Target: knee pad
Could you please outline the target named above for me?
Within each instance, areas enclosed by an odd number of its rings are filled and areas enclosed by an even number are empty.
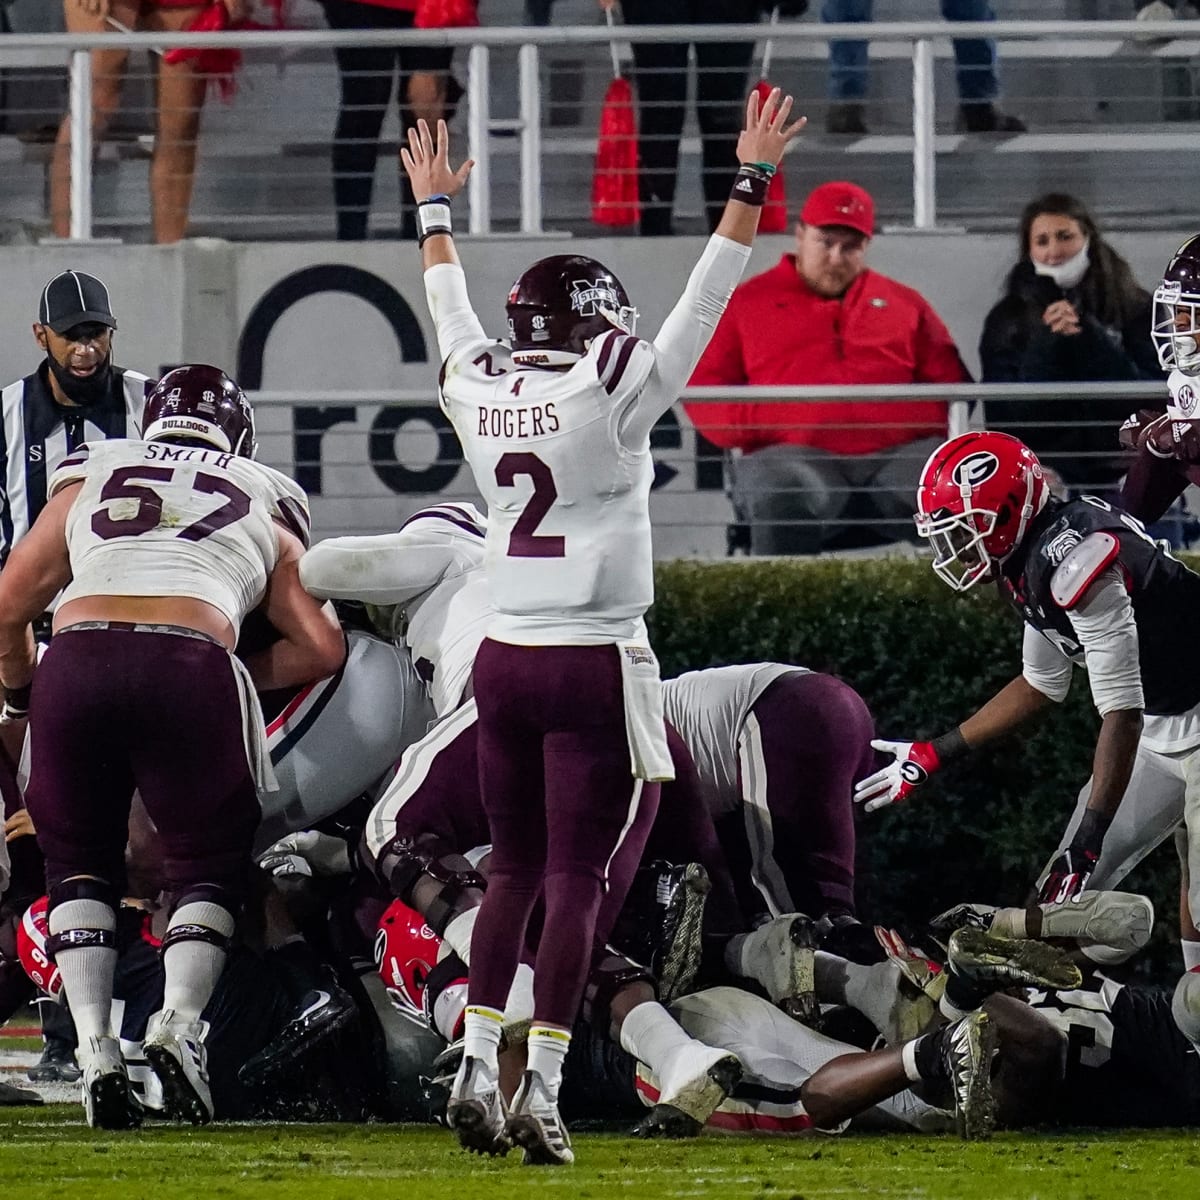
[[[1193,1045],[1200,1046],[1200,971],[1192,971],[1185,973],[1178,982],[1172,1000],[1172,1015],[1179,1030]]]
[[[487,885],[485,878],[476,871],[459,871],[446,866],[431,849],[420,845],[413,838],[397,837],[386,844],[379,856],[377,873],[395,897],[412,906],[413,887],[424,874],[442,885],[436,896],[423,907],[422,915],[431,929],[440,937],[454,918],[476,907],[476,901],[465,893],[471,890],[484,891]]]
[[[64,881],[51,889],[48,916],[49,935],[46,940],[45,954],[51,962],[61,950],[95,948],[116,950],[116,910],[112,887],[102,880],[80,878]]]

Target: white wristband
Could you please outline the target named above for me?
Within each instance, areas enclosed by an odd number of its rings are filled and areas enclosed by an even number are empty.
[[[417,219],[419,243],[423,243],[428,237],[438,234],[451,234],[452,230],[450,205],[440,199],[421,202],[417,210]]]

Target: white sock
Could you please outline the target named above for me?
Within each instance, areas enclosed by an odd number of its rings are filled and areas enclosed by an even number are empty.
[[[470,944],[474,927],[480,908],[476,907],[454,917],[446,926],[443,936],[443,942],[452,949],[465,964],[470,965]]]
[[[475,1005],[467,1005],[464,1018],[464,1058],[471,1058],[481,1063],[494,1073],[498,1072],[498,1051],[504,1014],[492,1009]]]
[[[163,951],[164,989],[163,1010],[173,1010],[180,1021],[191,1024],[198,1021],[216,986],[226,961],[227,951],[222,947],[198,939],[184,939],[170,945]],[[225,940],[233,935],[235,924],[234,917],[228,909],[214,903],[198,901],[181,905],[173,914],[168,924],[167,935],[176,928],[188,925],[198,925],[212,930]]]
[[[528,1042],[528,1069],[539,1074],[552,1100],[556,1101],[561,1084],[563,1067],[572,1036],[565,1030],[534,1025],[530,1031]]]
[[[1181,948],[1185,972],[1189,972],[1200,968],[1200,942],[1181,939]]]
[[[657,1001],[646,1001],[636,1006],[623,1020],[620,1031],[620,1046],[660,1076],[663,1065],[671,1055],[694,1041]]]
[[[79,1043],[85,1045],[88,1039],[111,1036],[110,1028],[114,971],[118,955],[115,946],[67,946],[57,950],[56,961]],[[71,930],[100,930],[114,933],[116,926],[116,913],[107,903],[93,899],[75,899],[58,904],[49,913],[48,925],[51,935]]]

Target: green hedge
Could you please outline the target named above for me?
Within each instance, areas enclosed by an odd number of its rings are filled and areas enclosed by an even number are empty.
[[[1021,622],[991,588],[957,596],[934,576],[926,559],[776,560],[662,563],[657,569],[657,601],[650,615],[651,637],[666,677],[687,669],[754,661],[785,661],[837,675],[855,687],[870,706],[880,737],[902,740],[931,738],[961,721],[1020,671]],[[1019,903],[1053,849],[1088,775],[1098,724],[1085,677],[1078,671],[1068,701],[1007,739],[950,766],[908,803],[859,817],[859,909],[865,918],[915,925],[962,899],[1005,904]],[[1155,853],[1125,885],[1151,895],[1161,919],[1149,968],[1159,974],[1173,971],[1178,875],[1169,846]]]

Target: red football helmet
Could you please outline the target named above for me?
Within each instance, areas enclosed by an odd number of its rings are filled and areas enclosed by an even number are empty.
[[[1018,547],[1033,517],[1041,511],[1050,495],[1042,466],[1031,450],[1016,438],[1003,433],[986,431],[965,433],[938,446],[924,466],[918,487],[916,523],[918,535],[929,540],[936,554],[932,569],[955,591],[966,591],[982,579],[992,578],[995,569]]]
[[[27,909],[17,927],[16,940],[18,958],[27,975],[35,985],[52,998],[59,998],[62,988],[62,979],[57,967],[46,954],[46,943],[49,936],[48,919],[48,896],[42,896]]]
[[[528,268],[512,286],[506,303],[513,361],[519,365],[551,367],[569,365],[583,356],[590,341],[614,327],[632,335],[638,315],[619,279],[599,261],[580,255],[557,255],[540,260]]]
[[[423,995],[429,974],[438,961],[442,940],[425,922],[423,916],[398,899],[393,901],[380,919],[375,941],[374,958],[381,977],[394,1004],[414,1020],[423,1020]]]
[[[257,450],[253,412],[246,395],[236,383],[216,367],[197,364],[176,368],[165,375],[147,396],[142,421],[142,438],[148,441],[199,441],[225,452],[254,459]]]

